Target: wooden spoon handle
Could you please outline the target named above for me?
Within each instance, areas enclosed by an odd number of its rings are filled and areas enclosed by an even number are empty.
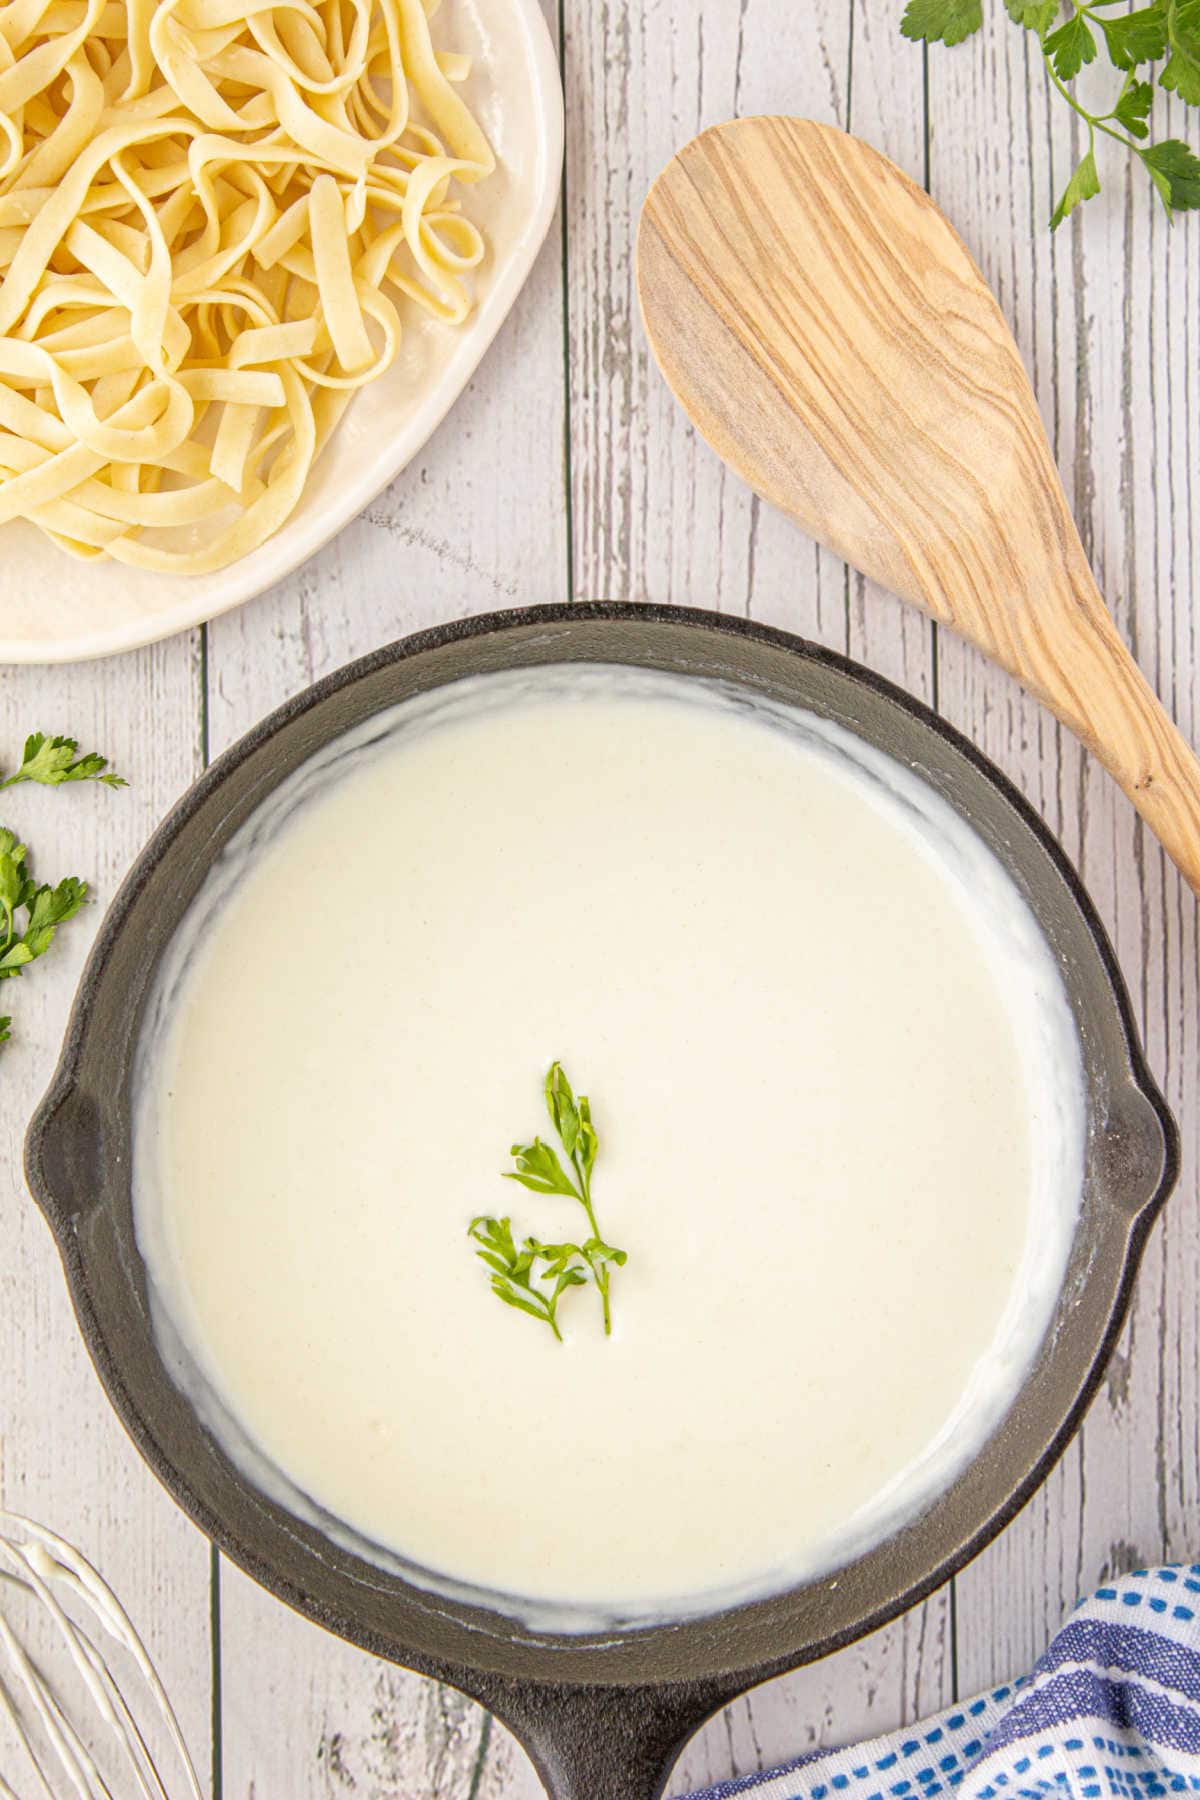
[[[1000,659],[1082,740],[1115,779],[1193,890],[1200,896],[1200,761],[1163,707],[1121,637],[1105,604],[1089,578],[1066,604],[1048,609],[1054,626],[1039,643],[1026,638],[1017,656]]]

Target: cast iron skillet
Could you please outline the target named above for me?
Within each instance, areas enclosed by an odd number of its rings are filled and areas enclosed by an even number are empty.
[[[554,1800],[653,1800],[683,1743],[708,1714],[752,1684],[829,1652],[889,1621],[945,1580],[1011,1519],[1060,1454],[1096,1387],[1125,1312],[1137,1262],[1151,1223],[1177,1176],[1177,1131],[1137,1046],[1126,993],[1104,932],[1070,865],[1031,809],[981,754],[916,701],[847,660],[775,630],[709,613],[603,603],[509,612],[430,630],[366,657],[289,702],[222,756],[168,816],[134,866],[106,918],[80,987],[59,1068],[28,1132],[27,1177],[58,1241],[81,1329],[109,1396],[135,1442],[175,1499],[227,1555],[279,1598],[364,1649],[460,1687],[497,1713],[525,1744]],[[615,662],[727,679],[834,719],[916,769],[973,823],[1026,893],[1059,960],[1084,1045],[1089,1117],[1086,1195],[1053,1327],[1010,1413],[960,1479],[916,1521],[830,1578],[691,1622],[581,1636],[535,1634],[489,1603],[453,1604],[342,1549],[259,1494],[217,1447],[166,1373],[151,1332],[145,1278],[133,1231],[130,1186],[130,1070],[143,1007],[158,958],[220,849],[266,793],[330,739],[398,700],[470,674],[570,661]]]

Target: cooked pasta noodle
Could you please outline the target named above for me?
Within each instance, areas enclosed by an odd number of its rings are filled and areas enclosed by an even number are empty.
[[[483,239],[456,199],[457,184],[478,182],[495,166],[486,137],[453,85],[467,72],[465,58],[435,51],[423,0],[4,0],[0,15],[0,522],[26,518],[70,552],[186,575],[210,572],[248,553],[293,512],[315,459],[356,388],[382,374],[398,353],[401,298],[454,325],[471,311],[469,273],[483,259]]]

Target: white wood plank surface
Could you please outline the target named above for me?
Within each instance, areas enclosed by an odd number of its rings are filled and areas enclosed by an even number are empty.
[[[29,864],[43,881],[76,874],[89,880],[93,904],[64,926],[52,956],[3,986],[3,1011],[13,1018],[13,1040],[3,1049],[0,1081],[0,1504],[61,1531],[94,1560],[126,1603],[171,1692],[203,1780],[208,1778],[210,1751],[210,1551],[207,1543],[181,1515],[133,1450],[107,1403],[76,1330],[53,1240],[23,1185],[23,1130],[57,1059],[69,1002],[99,917],[130,861],[160,816],[199,772],[199,670],[195,642],[181,639],[95,667],[0,671],[0,767],[9,772],[20,760],[24,737],[33,729],[76,736],[84,749],[101,748],[133,783],[127,791],[82,784],[54,790],[25,785],[1,795],[0,820],[30,845]],[[0,1773],[8,1741],[0,1727]]]
[[[1073,158],[1071,125],[1000,8],[982,39],[928,55],[897,37],[898,6],[871,0],[562,1],[568,135],[566,207],[522,299],[466,395],[416,464],[359,521],[281,588],[200,633],[134,656],[65,671],[0,670],[0,765],[15,758],[27,729],[67,730],[110,752],[135,785],[127,792],[18,790],[1,814],[30,838],[45,872],[88,874],[102,902],[156,819],[202,764],[280,700],[351,657],[424,624],[516,602],[602,595],[716,606],[786,626],[858,657],[940,707],[1015,778],[1077,858],[1119,950],[1151,1059],[1184,1128],[1185,1166],[1179,1189],[1150,1247],[1130,1327],[1080,1440],[1026,1511],[956,1584],[874,1639],[740,1700],[688,1746],[673,1792],[897,1724],[1026,1667],[1082,1590],[1117,1566],[1198,1552],[1200,1524],[1200,1210],[1197,1203],[1198,943],[1196,906],[1109,782],[1009,680],[812,546],[749,495],[690,432],[654,369],[640,329],[633,286],[633,239],[640,202],[658,167],[697,129],[740,112],[795,111],[850,125],[931,186],[994,282],[1023,349],[1102,586],[1145,669],[1193,742],[1200,736],[1196,607],[1200,590],[1200,221],[1168,231],[1147,186],[1114,162],[1108,191],[1052,240],[1044,225]],[[19,1163],[22,1128],[53,1063],[70,993],[97,915],[66,928],[63,952],[3,996],[19,1036],[3,1056],[0,1294],[0,1498],[73,1534],[118,1586],[159,1658],[214,1800],[536,1800],[541,1791],[521,1750],[468,1701],[335,1643],[214,1561],[126,1444],[79,1346],[50,1238],[24,1192]]]
[[[1030,79],[1028,44],[999,18],[972,54],[930,57],[931,191],[956,220],[998,292],[1018,335],[1099,581],[1143,665],[1194,741],[1197,734],[1193,617],[1197,590],[1195,494],[1186,492],[1198,463],[1196,408],[1172,402],[1187,391],[1197,347],[1196,244],[1169,230],[1134,172],[1115,157],[1108,191],[1051,240],[1043,223],[1079,152],[1065,109]],[[964,1690],[982,1687],[1028,1665],[1080,1593],[1114,1570],[1189,1552],[1196,1539],[1197,1405],[1196,1002],[1195,903],[1106,776],[1010,680],[963,646],[944,639],[939,646],[939,704],[1024,788],[1075,857],[1114,939],[1153,1062],[1183,1127],[1186,1158],[1181,1184],[1149,1249],[1132,1319],[1108,1380],[1079,1439],[1035,1502],[957,1584],[958,1672]],[[1170,503],[1159,489],[1181,483]]]

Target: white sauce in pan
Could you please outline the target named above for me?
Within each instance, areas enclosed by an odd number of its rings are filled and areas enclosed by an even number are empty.
[[[138,1226],[163,1343],[206,1419],[259,1485],[340,1537],[419,1564],[429,1585],[483,1587],[544,1624],[679,1615],[828,1569],[910,1517],[949,1482],[1006,1410],[1047,1326],[1066,1261],[1082,1176],[1083,1104],[1078,1045],[1057,969],[1032,917],[990,851],[922,781],[836,727],[708,685],[628,670],[563,668],[467,681],[399,709],[317,758],[241,831],[177,937],[142,1048],[137,1160]],[[540,1082],[554,1057],[591,1101],[601,1146],[592,1183],[604,1234],[630,1254],[613,1278],[614,1334],[604,1338],[595,1294],[581,1289],[562,1301],[564,1341],[495,1299],[465,1233],[473,1214],[496,1212],[546,1239],[576,1235],[578,1209],[500,1180],[512,1142],[549,1135]]]

